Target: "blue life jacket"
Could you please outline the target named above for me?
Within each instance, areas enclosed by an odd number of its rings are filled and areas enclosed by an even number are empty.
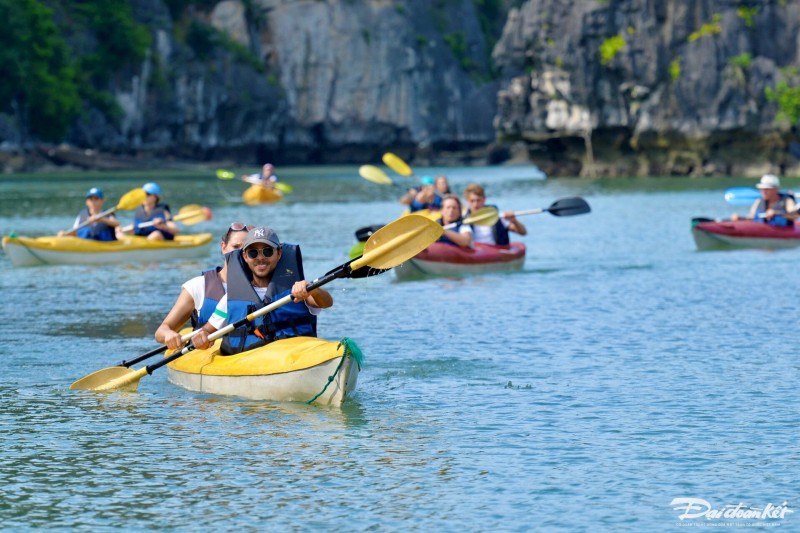
[[[510,237],[508,229],[505,226],[502,221],[502,219],[498,219],[496,223],[492,227],[492,233],[495,244],[500,245],[506,245],[510,244]],[[492,205],[488,205],[484,207],[492,207],[498,210],[497,206]],[[474,225],[472,225],[474,232]]]
[[[766,201],[762,198],[759,202],[755,215],[755,220],[760,220],[772,226],[786,227],[790,227],[794,225],[794,222],[778,214],[775,215],[772,219],[767,220],[760,216],[767,211]],[[782,193],[779,194],[779,200],[771,207],[775,213],[786,213],[786,201],[789,195]]]
[[[460,246],[447,237],[444,233],[437,241],[438,242],[444,243],[456,246]],[[454,222],[455,226],[450,230],[459,233],[460,227],[463,225],[461,217],[458,220]],[[438,219],[438,223],[443,226],[445,225],[442,219]]]
[[[174,240],[174,234],[164,230],[160,230],[154,226],[139,227],[139,224],[152,221],[157,218],[167,221],[166,211],[170,211],[169,205],[158,203],[149,214],[146,213],[143,205],[138,207],[134,213],[134,234],[138,236],[146,236],[155,231],[160,231],[163,235],[165,240]]]
[[[205,286],[203,303],[199,312],[195,309],[192,313],[191,320],[192,328],[195,330],[207,323],[216,308],[218,303],[225,294],[225,288],[219,274],[221,267],[217,267],[202,272],[204,279]]]
[[[437,210],[441,210],[442,201],[442,197],[437,193],[435,193],[433,201],[429,203],[421,203],[417,201],[415,197],[409,205],[409,211],[412,212],[418,211],[426,209]]]
[[[236,250],[229,254],[227,279],[228,287],[228,323],[233,324],[245,318],[251,313],[290,294],[294,283],[304,279],[301,254],[299,245],[283,243],[282,248],[282,255],[272,275],[265,298],[261,300],[252,285],[252,273],[242,257],[242,250]],[[309,336],[316,337],[316,316],[311,314],[305,302],[296,303],[292,301],[263,316],[248,322],[223,337],[221,348],[222,354],[229,355],[253,349],[279,339],[301,336]]]
[[[80,238],[101,241],[117,241],[114,228],[100,221],[96,221],[96,222],[81,228],[76,231],[76,236]],[[79,225],[85,223],[90,217],[88,208],[85,208],[79,213],[78,220]]]

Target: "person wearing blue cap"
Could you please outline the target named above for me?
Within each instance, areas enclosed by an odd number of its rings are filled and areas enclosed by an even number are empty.
[[[436,191],[434,178],[427,176],[422,176],[420,180],[421,184],[420,189],[413,188],[409,189],[408,193],[400,199],[401,203],[409,206],[409,211],[414,212],[426,209],[433,211],[437,211],[441,209],[442,196]]]
[[[180,229],[174,221],[172,221],[172,216],[168,205],[160,202],[161,189],[159,185],[153,182],[145,183],[142,188],[147,195],[143,204],[137,208],[134,214],[134,235],[147,237],[150,240],[174,240],[176,234],[180,233]],[[154,224],[141,228],[141,224],[152,221]]]
[[[117,240],[116,231],[121,224],[112,212],[99,217],[103,210],[104,198],[103,191],[97,187],[93,187],[86,193],[85,200],[85,208],[81,210],[74,222],[72,230],[68,232],[59,231],[58,236],[75,234],[78,238],[102,241],[112,241]]]

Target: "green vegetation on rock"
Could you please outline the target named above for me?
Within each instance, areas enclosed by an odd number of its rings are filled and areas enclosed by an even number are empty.
[[[791,126],[797,126],[800,122],[800,86],[794,85],[790,85],[786,80],[781,80],[773,87],[765,87],[765,95],[768,101],[777,103],[779,112],[775,116],[776,121],[787,120]]]
[[[693,42],[703,37],[717,35],[721,33],[721,27],[720,23],[721,19],[721,14],[714,14],[712,17],[712,22],[704,24],[696,31],[689,35],[688,42]]]
[[[620,35],[616,35],[606,39],[600,46],[599,50],[601,62],[601,64],[606,65],[610,63],[614,58],[626,45],[624,37]]]

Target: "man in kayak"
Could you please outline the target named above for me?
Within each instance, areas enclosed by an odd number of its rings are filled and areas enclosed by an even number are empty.
[[[155,338],[157,342],[164,344],[171,350],[177,350],[184,347],[179,330],[190,320],[193,331],[205,325],[227,290],[227,254],[242,248],[248,231],[255,227],[237,222],[230,225],[222,237],[220,243],[220,251],[224,258],[222,267],[217,267],[204,271],[199,275],[185,282],[175,303],[155,333]]]
[[[316,336],[316,318],[323,308],[329,308],[334,302],[328,291],[321,288],[307,291],[308,283],[303,277],[302,260],[298,246],[280,242],[276,233],[269,227],[258,227],[249,231],[242,249],[232,252],[228,257],[228,292],[220,301],[208,322],[192,339],[193,346],[206,350],[211,344],[207,337],[226,325],[235,323],[247,317],[250,313],[291,294],[292,301],[236,329],[222,338],[221,352],[226,355],[247,351],[280,339],[301,336]]]
[[[101,217],[97,217],[103,211],[104,197],[103,191],[97,187],[93,187],[86,193],[85,202],[86,207],[79,213],[73,225],[73,229],[68,232],[59,231],[57,236],[62,236],[66,234],[75,234],[78,238],[102,241],[113,241],[117,240],[116,231],[120,224],[118,220],[112,212]],[[91,220],[91,223],[82,227],[80,226]]]
[[[490,227],[475,225],[473,227],[473,242],[478,243],[506,245],[510,244],[509,232],[513,232],[524,236],[527,234],[527,229],[516,217],[512,211],[508,211],[501,214],[501,217],[495,225]],[[483,187],[475,183],[467,185],[464,192],[464,197],[469,206],[467,215],[476,211],[486,206],[485,192]]]
[[[473,230],[471,225],[461,223],[462,217],[462,207],[459,198],[453,194],[448,194],[443,197],[442,203],[440,225],[445,226],[450,224],[454,224],[454,228],[445,229],[443,234],[437,241],[465,248],[470,248],[472,244],[473,234]]]
[[[159,185],[151,182],[145,184],[142,188],[147,195],[143,204],[137,208],[134,214],[134,234],[138,236],[144,236],[151,240],[173,240],[180,230],[176,223],[172,221],[172,217],[168,205],[160,202],[161,189]],[[140,224],[151,221],[155,224],[145,227],[140,227]]]
[[[790,227],[794,225],[794,221],[798,218],[797,206],[792,195],[780,192],[780,181],[778,177],[772,174],[765,174],[756,186],[761,191],[761,198],[754,202],[746,218],[752,220],[761,221],[773,226]],[[736,221],[742,219],[738,213],[733,213],[730,220]]]
[[[277,176],[274,173],[274,165],[267,163],[262,166],[262,170],[260,174],[242,175],[241,179],[246,182],[254,185],[258,185],[271,190],[275,188],[275,184],[278,180]]]

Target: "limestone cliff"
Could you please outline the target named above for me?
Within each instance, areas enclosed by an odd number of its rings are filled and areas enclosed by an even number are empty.
[[[535,162],[555,173],[654,175],[696,175],[715,174],[756,175],[766,171],[798,173],[798,158],[793,154],[797,106],[800,102],[790,89],[798,83],[800,3],[793,0],[738,2],[722,0],[529,0],[510,12],[503,35],[492,54],[506,81],[499,95],[499,110],[494,125],[504,139],[526,139]],[[782,107],[778,105],[779,94],[785,97]]]

